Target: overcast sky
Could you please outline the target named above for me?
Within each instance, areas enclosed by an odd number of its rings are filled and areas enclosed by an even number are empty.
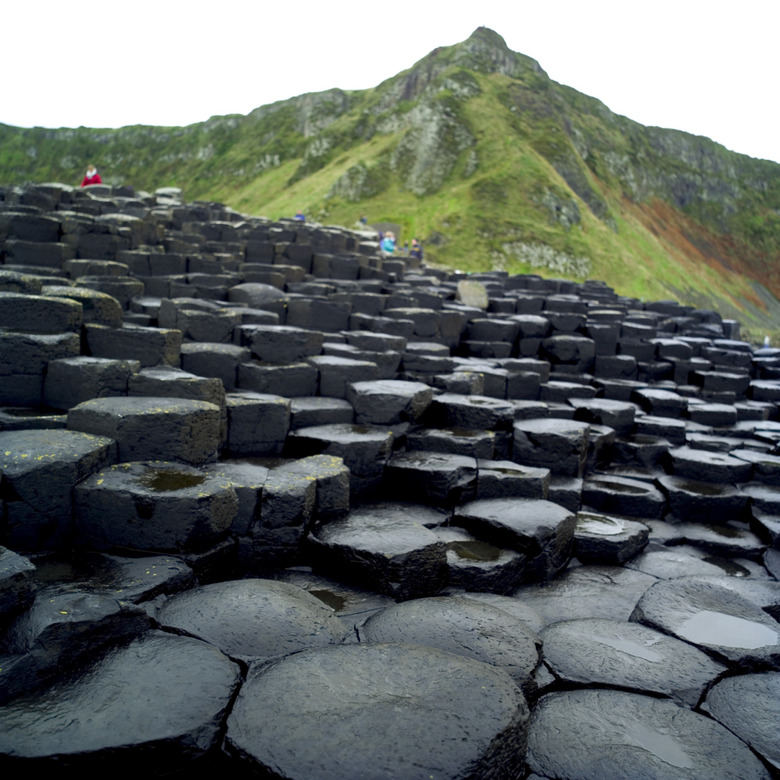
[[[480,25],[497,31],[512,49],[537,59],[551,78],[602,100],[609,108],[644,124],[678,129],[707,136],[737,152],[780,162],[778,87],[780,72],[777,37],[780,26],[780,1],[656,0],[652,3],[606,0],[473,0],[469,2],[396,1],[376,4],[347,0],[280,2],[228,0],[206,3],[195,0],[136,0],[126,3],[107,0],[6,0],[0,14],[3,30],[0,123],[27,127],[118,127],[131,124],[185,125],[228,113],[246,114],[260,105],[330,88],[367,89],[407,68],[435,48],[463,41]]]

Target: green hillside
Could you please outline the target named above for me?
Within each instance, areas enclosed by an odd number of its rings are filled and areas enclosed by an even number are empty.
[[[59,181],[78,183],[87,160],[95,162],[107,182],[151,190],[164,186],[181,186],[187,199],[219,200],[242,212],[280,218],[301,209],[316,221],[353,226],[362,214],[371,222],[393,222],[402,226],[401,240],[422,239],[428,261],[466,270],[495,268],[553,276],[603,279],[622,293],[645,298],[671,298],[714,308],[749,323],[780,325],[780,165],[735,154],[708,139],[676,131],[646,127],[614,114],[598,100],[552,81],[534,60],[509,50],[496,32],[480,27],[466,42],[435,50],[411,68],[367,91],[307,94],[259,108],[246,116],[232,115],[181,128],[127,127],[116,130],[16,128],[0,125],[0,182]]]

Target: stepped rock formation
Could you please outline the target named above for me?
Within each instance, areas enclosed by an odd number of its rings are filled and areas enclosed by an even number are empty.
[[[0,767],[127,768],[165,777],[203,766],[239,777],[654,778],[776,777],[780,654],[780,350],[750,348],[732,319],[671,301],[645,302],[617,295],[606,285],[491,272],[467,277],[380,252],[374,236],[331,227],[248,217],[214,202],[184,203],[175,189],[148,194],[100,185],[80,190],[51,184],[0,189]]]

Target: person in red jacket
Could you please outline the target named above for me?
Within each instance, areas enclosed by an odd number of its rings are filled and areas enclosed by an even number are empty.
[[[102,184],[102,179],[98,173],[96,168],[93,164],[89,164],[87,168],[86,174],[81,184],[81,187],[94,184]]]

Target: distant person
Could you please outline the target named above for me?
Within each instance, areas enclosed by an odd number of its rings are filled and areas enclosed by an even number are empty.
[[[419,260],[422,260],[423,256],[423,250],[421,245],[416,238],[412,240],[410,256]]]
[[[381,240],[380,247],[382,250],[390,254],[392,254],[395,250],[395,238],[394,233],[388,231]]]
[[[366,226],[367,224],[367,217],[364,215],[362,215],[359,220],[361,224],[361,225]]]
[[[305,222],[305,216],[301,210],[298,210],[298,211],[295,216],[294,219],[298,221]]]
[[[80,187],[97,184],[101,184],[102,180],[96,168],[93,164],[89,164],[86,173]]]

